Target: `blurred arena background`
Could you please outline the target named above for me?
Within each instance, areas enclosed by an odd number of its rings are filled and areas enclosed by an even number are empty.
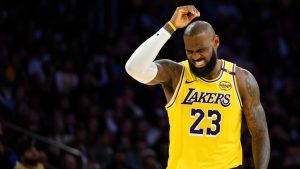
[[[160,86],[151,87],[138,83],[126,74],[124,67],[126,61],[139,44],[155,32],[168,21],[177,6],[185,4],[193,4],[200,10],[202,19],[211,23],[220,37],[221,43],[218,53],[219,58],[228,59],[249,70],[255,75],[260,86],[262,102],[266,112],[271,141],[271,158],[269,169],[300,169],[300,68],[296,58],[300,56],[300,27],[299,22],[300,0],[196,0],[192,1],[176,0],[59,0],[0,0],[0,169],[12,169],[20,157],[17,152],[17,141],[25,136],[34,139],[41,154],[41,159],[46,169],[154,169],[165,168],[168,156],[168,120],[164,107],[166,103]],[[162,50],[158,57],[168,58],[178,61],[185,59],[182,30],[179,30]],[[252,168],[250,137],[246,127],[242,128],[242,138],[245,169]]]

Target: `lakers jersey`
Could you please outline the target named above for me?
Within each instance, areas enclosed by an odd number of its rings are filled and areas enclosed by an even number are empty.
[[[170,134],[169,157],[167,169],[228,169],[236,167],[242,164],[242,149],[240,141],[241,123],[242,117],[241,102],[237,87],[235,73],[235,64],[222,59],[222,68],[217,78],[210,80],[196,77],[190,70],[188,61],[182,61],[184,67],[182,71],[181,77],[174,94],[172,98],[166,106],[168,112],[170,127]]]

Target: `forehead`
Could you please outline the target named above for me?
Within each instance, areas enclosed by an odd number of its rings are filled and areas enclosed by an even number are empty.
[[[209,47],[210,43],[211,45],[212,38],[210,34],[206,33],[201,33],[196,35],[190,36],[184,36],[184,43],[186,48],[193,49],[198,49],[202,48]]]

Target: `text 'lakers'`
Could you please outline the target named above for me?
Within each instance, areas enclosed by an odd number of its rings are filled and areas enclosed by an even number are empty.
[[[224,107],[226,107],[230,105],[230,94],[217,93],[201,92],[196,91],[195,88],[189,88],[189,90],[182,103],[180,104],[188,104],[190,105],[194,103],[194,102],[199,103],[220,104]]]

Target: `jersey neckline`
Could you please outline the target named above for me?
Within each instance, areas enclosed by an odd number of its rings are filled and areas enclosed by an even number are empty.
[[[218,81],[222,76],[224,71],[222,69],[225,68],[225,64],[226,64],[224,60],[222,58],[221,60],[222,64],[221,69],[219,73],[219,74],[216,78],[212,79],[207,79],[203,77],[196,77],[196,78],[208,83],[210,83]]]

